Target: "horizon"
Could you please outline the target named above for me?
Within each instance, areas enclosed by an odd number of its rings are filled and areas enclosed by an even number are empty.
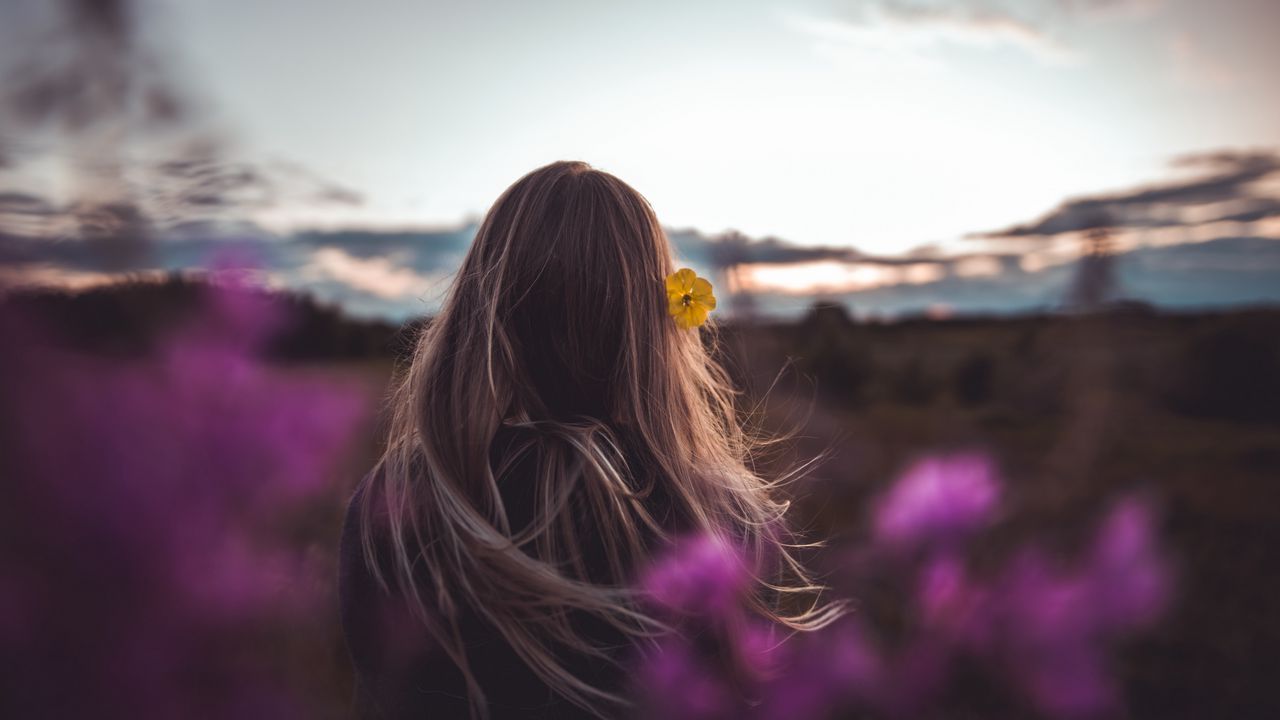
[[[740,235],[708,237],[692,231],[667,229],[681,262],[714,279],[721,302],[719,317],[740,320],[789,320],[803,315],[816,303],[837,304],[855,318],[889,320],[922,316],[940,319],[954,316],[1047,314],[1139,304],[1161,311],[1202,311],[1280,305],[1280,243],[1269,238],[1245,236],[1118,251],[1109,260],[1115,278],[1110,294],[1085,307],[1071,297],[1089,259],[1074,258],[1055,264],[1028,267],[1018,255],[898,258],[857,255],[841,249],[795,246],[772,239],[752,240]],[[139,255],[116,257],[109,271],[101,267],[102,256],[92,243],[32,241],[0,243],[0,292],[51,286],[73,292],[143,277],[163,277],[173,272],[245,268],[268,287],[307,295],[356,317],[399,322],[436,311],[470,242],[474,225],[451,230],[390,232],[359,230],[301,232],[283,236],[185,237],[153,242]],[[808,273],[807,285],[792,285],[794,272]]]

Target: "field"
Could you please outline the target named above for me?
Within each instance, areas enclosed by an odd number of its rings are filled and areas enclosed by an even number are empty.
[[[1169,601],[1155,624],[1118,641],[1109,660],[1123,699],[1113,714],[1136,718],[1278,717],[1280,709],[1272,683],[1280,626],[1275,600],[1280,587],[1280,310],[1171,315],[1139,310],[1109,314],[856,323],[835,306],[817,306],[801,322],[730,324],[720,329],[717,348],[744,389],[743,410],[765,432],[796,435],[762,463],[780,468],[821,453],[827,459],[791,487],[794,523],[828,544],[811,558],[852,599],[864,622],[889,641],[914,630],[905,590],[891,582],[839,581],[871,536],[871,508],[894,479],[919,458],[975,452],[991,458],[1004,481],[1003,508],[995,521],[965,546],[965,559],[977,575],[1007,564],[1021,547],[1039,546],[1056,559],[1077,557],[1116,498],[1139,497],[1154,510],[1157,537],[1174,579]],[[106,387],[117,368],[133,364],[164,374],[156,349],[192,323],[206,293],[199,282],[177,278],[80,293],[26,293],[5,298],[0,317],[14,327],[39,327],[38,339],[0,363],[9,386],[0,407],[0,451],[18,485],[16,500],[2,512],[8,587],[39,588],[43,637],[54,639],[13,680],[27,685],[16,703],[46,701],[56,677],[84,673],[83,705],[71,694],[58,701],[73,709],[145,682],[122,670],[102,679],[93,668],[142,618],[138,602],[155,602],[151,574],[102,573],[98,561],[85,561],[81,542],[129,532],[134,511],[166,518],[156,533],[182,525],[186,507],[126,508],[111,525],[67,533],[84,516],[67,510],[58,495],[33,489],[33,479],[58,473],[33,441],[45,428],[71,440],[95,424],[72,424],[67,379],[102,371]],[[351,686],[333,597],[334,553],[347,493],[378,452],[377,402],[416,328],[351,320],[302,298],[272,303],[287,308],[287,320],[263,336],[260,388],[342,387],[362,398],[361,410],[350,415],[351,435],[311,487],[273,514],[233,496],[217,532],[234,535],[251,526],[255,544],[300,560],[285,595],[304,594],[303,612],[244,610],[248,601],[218,605],[226,615],[173,654],[189,663],[159,696],[173,709],[198,700],[211,717],[227,706],[226,690],[251,680],[301,702],[304,717],[343,717]],[[1035,711],[993,682],[962,677],[948,685],[942,717],[1036,717]],[[84,600],[65,597],[87,587],[111,590],[89,598],[97,609],[93,623],[80,618]],[[87,547],[117,568],[137,545]],[[189,635],[180,614],[156,636]],[[161,494],[167,501],[207,502],[202,490],[186,495]],[[36,395],[51,404],[41,418],[30,413]],[[23,593],[7,598],[21,608]]]

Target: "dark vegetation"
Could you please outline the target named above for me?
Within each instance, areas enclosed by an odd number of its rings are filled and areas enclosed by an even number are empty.
[[[88,353],[121,357],[137,357],[150,351],[170,333],[179,330],[209,295],[209,287],[200,274],[171,273],[162,280],[129,282],[95,287],[75,294],[52,289],[25,290],[2,299],[5,305],[57,336],[50,339],[67,348]],[[402,334],[412,332],[412,326],[400,327],[378,320],[352,320],[335,307],[320,303],[308,295],[262,292],[271,294],[280,306],[280,330],[272,335],[264,351],[269,358],[282,361],[317,362],[360,360],[394,356],[403,346]]]
[[[1125,687],[1127,716],[1145,718],[1280,717],[1280,703],[1271,687],[1280,639],[1280,446],[1280,310],[1186,314],[1134,313],[856,323],[838,306],[818,306],[799,323],[725,325],[718,344],[745,390],[744,403],[766,427],[798,429],[779,464],[826,450],[830,458],[794,491],[797,522],[831,545],[815,562],[834,566],[864,537],[867,503],[904,465],[922,454],[975,449],[991,452],[1010,485],[1006,516],[969,559],[978,567],[997,562],[1028,538],[1067,556],[1088,534],[1105,503],[1122,493],[1142,493],[1159,507],[1162,537],[1178,573],[1178,596],[1162,625],[1119,650],[1116,672]],[[12,294],[0,301],[54,329],[49,341],[79,352],[125,357],[146,353],[162,336],[179,328],[206,290],[201,282],[176,276],[161,282],[121,284],[70,295],[49,291]],[[266,349],[283,367],[360,374],[385,384],[394,360],[406,351],[416,328],[350,319],[305,297],[282,296],[290,318]],[[335,625],[319,656],[305,639],[281,644],[293,675],[318,677],[317,691],[340,717],[345,708],[344,651]],[[957,717],[1020,717],[984,684],[977,681],[957,690]],[[903,623],[900,592],[885,588],[858,591],[859,610],[885,629]],[[331,554],[340,522],[343,495],[298,539]],[[352,467],[368,466],[378,441],[371,426],[364,457],[352,460]]]

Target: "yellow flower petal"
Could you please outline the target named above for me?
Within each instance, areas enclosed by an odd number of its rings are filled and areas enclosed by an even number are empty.
[[[691,269],[687,268],[682,268],[666,279],[667,287],[669,293],[675,293],[684,294],[692,291],[696,277],[696,273]]]
[[[711,283],[703,278],[696,278],[693,284],[692,295],[694,301],[706,305],[708,309],[714,309],[716,306],[716,300],[713,294]]]
[[[701,326],[706,320],[710,311],[706,306],[695,303],[689,307],[689,311],[691,327]]]
[[[693,327],[692,318],[687,307],[682,307],[679,312],[675,313],[673,316],[678,327],[682,329],[688,329]]]
[[[702,296],[707,296],[712,294],[712,287],[710,282],[704,278],[699,277],[695,277],[691,285],[691,292],[696,299]]]

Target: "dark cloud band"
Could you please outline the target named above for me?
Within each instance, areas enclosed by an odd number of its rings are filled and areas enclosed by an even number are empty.
[[[1221,203],[1246,203],[1252,205],[1249,210],[1235,211],[1210,220],[1230,220],[1248,222],[1274,216],[1280,198],[1255,195],[1254,185],[1260,181],[1280,174],[1280,150],[1239,151],[1223,150],[1182,156],[1172,162],[1173,167],[1195,171],[1194,175],[1188,179],[1147,186],[1127,191],[1068,200],[1036,221],[987,232],[974,233],[973,237],[994,239],[1051,236],[1071,232],[1101,228],[1140,228],[1194,225],[1206,222],[1203,218],[1190,219],[1185,217],[1185,210]]]

